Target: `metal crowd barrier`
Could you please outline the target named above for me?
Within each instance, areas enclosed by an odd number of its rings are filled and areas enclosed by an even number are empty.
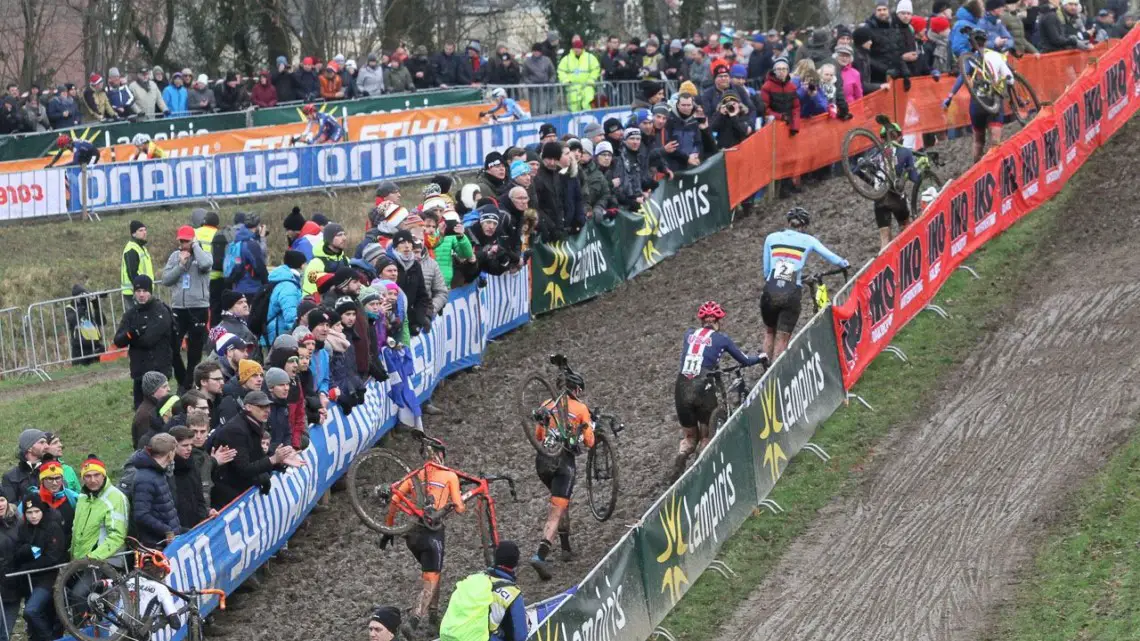
[[[26,361],[17,371],[28,370],[45,380],[51,380],[44,367],[71,363],[90,364],[98,362],[102,356],[125,351],[113,345],[112,340],[125,310],[124,300],[119,289],[112,289],[34,303],[28,307],[22,319]],[[7,351],[8,335],[0,335],[0,355]],[[5,321],[0,315],[0,329]]]
[[[579,111],[595,107],[600,108],[608,106],[628,106],[641,97],[641,80],[630,80],[628,81],[611,81],[586,84],[539,84],[501,85],[510,98],[519,101],[529,101],[531,115],[535,117]],[[677,91],[677,83],[670,81],[657,81],[662,83],[667,95]]]
[[[4,580],[10,581],[19,577],[25,577],[28,583],[29,593],[34,586],[32,582],[33,575],[60,570],[68,565],[70,562],[49,567],[10,573],[4,575]],[[127,563],[126,558],[134,553],[128,550],[123,550],[105,560],[122,572]],[[4,632],[4,638],[12,639],[14,631],[7,628],[7,617],[4,608],[4,603],[0,600],[0,625]]]

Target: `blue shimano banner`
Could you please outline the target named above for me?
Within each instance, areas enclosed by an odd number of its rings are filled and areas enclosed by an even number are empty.
[[[293,191],[307,191],[375,183],[384,179],[397,179],[430,174],[479,169],[487,152],[538,143],[540,126],[548,121],[561,133],[580,134],[588,124],[603,122],[607,117],[628,114],[628,108],[614,108],[436,133],[360,142],[144,161],[90,166],[86,168],[86,207],[95,210],[264,195]],[[82,173],[79,167],[67,169],[68,211],[79,212],[83,207]]]
[[[314,425],[310,431],[311,445],[301,453],[306,466],[274,474],[270,492],[265,496],[252,489],[216,516],[177,538],[165,549],[174,567],[168,583],[177,589],[213,587],[231,593],[287,541],[325,492],[346,471],[353,458],[373,444],[395,424],[396,408],[387,395],[388,384],[370,383],[364,403],[347,416],[334,406],[327,425]],[[430,331],[413,338],[411,346],[418,374],[412,382],[421,401],[426,401],[440,380],[454,372],[479,364],[487,336],[497,335],[525,321],[511,310],[525,309],[529,298],[529,269],[513,274],[487,277],[487,286],[482,290],[473,284],[450,292],[449,303]],[[555,598],[533,608],[540,621],[560,602]],[[168,627],[154,638],[164,641],[183,638],[184,633],[172,634]],[[217,606],[214,598],[205,608],[206,612]],[[488,303],[504,309],[487,308]]]

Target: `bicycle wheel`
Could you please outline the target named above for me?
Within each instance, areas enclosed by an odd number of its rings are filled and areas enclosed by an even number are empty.
[[[86,559],[76,559],[61,570],[53,587],[54,604],[57,616],[68,634],[81,641],[118,641],[127,635],[129,623],[139,621],[137,597],[124,587],[124,579],[118,571],[105,561]]]
[[[195,611],[189,616],[188,621],[186,641],[204,641],[203,625],[199,614]]]
[[[475,510],[484,560],[487,567],[493,566],[494,562],[494,557],[495,541],[491,529],[489,512],[486,507],[484,498],[480,498],[475,505]]]
[[[1002,97],[996,94],[992,81],[980,57],[972,53],[959,58],[959,67],[961,76],[973,99],[982,109],[991,114],[997,114],[1001,108]]]
[[[566,395],[556,395],[552,386],[540,376],[535,375],[527,379],[519,389],[518,400],[518,410],[522,428],[528,441],[538,454],[554,459],[560,456],[563,450],[563,444],[558,434],[560,425],[564,429],[568,424]],[[535,428],[541,421],[547,424],[546,439],[539,440]],[[551,399],[556,399],[552,408]]]
[[[616,447],[605,432],[597,431],[595,435],[595,445],[588,451],[586,466],[588,495],[591,513],[600,523],[608,520],[613,514],[619,494],[619,469],[616,457]]]
[[[917,220],[922,213],[921,195],[928,188],[933,187],[940,191],[943,187],[944,183],[938,174],[932,169],[928,169],[922,172],[919,182],[912,185],[910,203],[911,217],[911,221]]]
[[[874,200],[882,198],[890,187],[890,176],[894,169],[893,162],[893,154],[889,154],[877,135],[867,129],[857,128],[848,132],[843,141],[842,147],[843,169],[848,180],[856,192],[867,199]]]
[[[403,491],[399,491],[397,486],[412,472],[398,457],[388,450],[374,448],[357,457],[350,466],[347,476],[347,484],[352,507],[367,527],[383,534],[394,536],[402,535],[418,522],[418,518],[411,512],[409,508],[423,509],[429,502],[419,475],[411,476]],[[392,523],[387,524],[390,511],[392,515]]]
[[[1019,73],[1013,71],[1013,79],[1009,84],[1008,93],[1011,113],[1020,124],[1025,125],[1039,113],[1041,106],[1034,90],[1027,80]]]

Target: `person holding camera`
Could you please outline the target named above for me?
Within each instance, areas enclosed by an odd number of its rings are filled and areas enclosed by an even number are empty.
[[[479,225],[466,230],[474,248],[480,271],[493,275],[500,275],[510,270],[517,270],[521,264],[519,253],[504,235],[500,221],[501,214],[495,205],[489,204],[479,208]]]
[[[752,133],[752,127],[748,118],[746,109],[735,94],[726,94],[717,107],[716,115],[713,120],[715,124],[711,126],[719,148],[726,149],[737,146]]]
[[[708,126],[707,119],[696,112],[696,99],[692,94],[681,93],[668,117],[664,132],[664,139],[676,143],[662,148],[669,169],[674,172],[699,165],[704,151],[701,129]],[[671,152],[668,147],[673,147]]]

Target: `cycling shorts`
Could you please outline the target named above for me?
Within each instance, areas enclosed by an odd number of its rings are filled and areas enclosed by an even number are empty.
[[[567,500],[571,498],[576,478],[576,460],[569,455],[565,454],[555,459],[538,454],[536,458],[536,471],[541,481],[548,489],[553,497]]]
[[[766,327],[780,332],[793,333],[801,311],[802,287],[796,287],[786,294],[773,295],[767,291],[762,294],[760,305],[762,319]]]
[[[682,427],[688,429],[695,429],[700,425],[708,425],[711,418],[717,407],[717,398],[715,392],[715,383],[711,377],[703,373],[691,378],[679,373],[675,386],[675,404],[678,420]]]
[[[445,552],[445,536],[444,529],[432,530],[417,524],[410,532],[406,538],[406,544],[408,548],[420,563],[422,572],[427,573],[431,572],[438,573],[442,571]]]
[[[991,114],[981,107],[972,98],[969,107],[970,120],[974,132],[984,132],[991,124],[1001,126],[1004,122],[1004,115],[1000,112],[997,114]]]
[[[906,200],[903,196],[889,190],[883,198],[874,201],[873,209],[877,228],[890,228],[892,215],[901,227],[908,222],[910,212]]]

